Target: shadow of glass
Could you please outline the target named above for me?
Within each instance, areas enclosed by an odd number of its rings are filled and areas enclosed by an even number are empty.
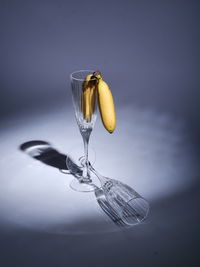
[[[20,146],[20,150],[26,153],[30,156],[48,165],[59,169],[60,170],[67,170],[66,161],[67,156],[59,152],[51,146],[48,142],[36,140],[32,141],[31,141],[21,144]]]
[[[51,144],[45,141],[37,140],[33,140],[24,143],[19,146],[20,150],[27,154],[31,157],[40,161],[45,164],[56,168],[61,172],[64,174],[70,174],[74,176],[76,178],[80,176],[80,171],[82,174],[82,172],[74,162],[70,159],[69,155],[65,155],[61,153],[52,147]],[[117,214],[107,200],[102,189],[97,187],[94,192],[95,194],[96,199],[99,205],[103,211],[113,222],[116,226],[121,227],[128,227]],[[66,160],[67,158],[71,160],[73,167],[73,173],[69,172],[69,171],[66,165]]]

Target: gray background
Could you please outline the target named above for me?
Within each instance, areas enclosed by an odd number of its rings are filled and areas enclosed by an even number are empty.
[[[117,103],[124,105],[127,101],[141,105],[155,106],[159,109],[169,110],[192,121],[197,114],[199,96],[197,71],[199,62],[198,57],[199,40],[198,25],[199,6],[198,1],[85,1],[1,1],[1,89],[2,95],[1,114],[7,115],[33,108],[51,104],[56,105],[58,101],[65,103],[70,94],[66,94],[69,74],[73,71],[80,69],[101,69],[106,80],[112,84]]]
[[[159,113],[166,113],[173,117],[183,121],[187,126],[193,157],[199,160],[199,136],[200,132],[199,115],[199,78],[197,74],[199,66],[199,1],[87,1],[77,1],[0,1],[0,34],[1,38],[0,47],[0,81],[1,99],[0,112],[2,129],[6,125],[25,114],[28,119],[58,108],[72,109],[69,82],[69,73],[79,69],[100,69],[105,79],[112,87],[117,109],[132,105],[143,109],[152,109]],[[157,203],[151,208],[160,211],[153,215],[157,223],[148,228],[144,226],[132,234],[133,239],[129,240],[129,235],[120,233],[101,235],[101,238],[94,236],[63,236],[52,235],[16,228],[9,229],[2,225],[1,236],[1,266],[198,266],[198,224],[197,207],[199,200],[199,183],[196,183],[186,194],[181,196],[177,195],[167,201]],[[163,222],[168,219],[173,221],[168,228]],[[179,211],[180,215],[174,222],[173,217]],[[191,221],[184,223],[188,215]],[[127,121],[131,120],[131,116],[127,115]],[[88,253],[83,247],[88,246]],[[165,212],[171,217],[166,218]]]

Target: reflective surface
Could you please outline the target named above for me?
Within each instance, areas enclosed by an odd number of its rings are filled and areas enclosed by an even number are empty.
[[[4,127],[1,136],[1,151],[4,156],[0,161],[1,167],[1,200],[0,205],[1,221],[9,221],[11,225],[19,225],[39,230],[72,234],[94,232],[112,232],[118,230],[115,225],[104,213],[97,203],[95,193],[83,194],[71,190],[69,185],[73,177],[62,173],[58,170],[63,164],[67,152],[80,141],[80,134],[77,130],[77,126],[74,122],[73,113],[66,112],[65,105],[62,109],[44,114],[29,121],[24,118],[10,122],[10,126]],[[96,138],[91,138],[91,145],[95,148],[97,156],[94,167],[109,177],[113,177],[131,186],[145,198],[149,200],[153,206],[167,199],[172,198],[190,188],[196,181],[198,166],[196,159],[191,152],[193,148],[188,138],[187,131],[183,123],[166,114],[159,114],[150,110],[141,110],[128,107],[119,110],[119,118],[120,130],[111,137],[102,131],[100,122],[96,124],[94,132]],[[31,140],[40,140],[49,142],[54,152],[45,155],[41,162],[39,155],[34,156],[40,160],[34,159],[19,149],[20,145]],[[125,120],[127,114],[132,115],[131,124]],[[126,142],[123,146],[123,152],[121,144],[125,137]],[[50,157],[56,159],[54,167]],[[61,165],[57,160],[61,153]],[[50,166],[46,162],[50,161]]]

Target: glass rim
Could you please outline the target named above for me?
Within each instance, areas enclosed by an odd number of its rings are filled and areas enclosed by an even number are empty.
[[[75,71],[70,74],[70,78],[73,80],[80,81],[82,82],[86,79],[84,78],[77,78],[73,77],[74,74],[84,72],[88,72],[92,73],[96,71],[89,69],[85,69],[87,70],[81,70]],[[96,78],[92,78],[94,79],[90,79],[92,80],[96,80]]]
[[[148,216],[150,210],[150,206],[148,201],[144,198],[141,196],[136,196],[138,197],[134,197],[128,200],[124,206],[121,212],[121,217],[124,222],[128,225],[136,225],[143,222]],[[124,217],[123,214],[125,210],[125,209],[129,202],[137,200],[139,199],[146,203],[147,205],[147,210],[145,215],[140,221],[132,223],[127,220],[124,218],[122,217]]]

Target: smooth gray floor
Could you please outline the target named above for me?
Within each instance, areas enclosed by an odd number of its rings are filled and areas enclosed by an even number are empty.
[[[150,222],[127,231],[97,235],[70,236],[50,234],[18,228],[6,228],[5,226],[1,228],[1,266],[100,266],[195,266],[199,266],[199,252],[198,245],[199,241],[197,233],[199,232],[198,215],[199,190],[193,188],[182,194],[169,199],[163,200],[159,204],[151,205],[152,210]]]
[[[196,152],[196,146],[191,142],[188,128],[176,127],[180,122],[169,117],[149,111],[131,109],[119,109],[118,123],[124,131],[117,130],[111,137],[104,129],[99,119],[93,132],[91,143],[94,147],[96,152],[96,159],[95,166],[101,173],[125,182],[149,200],[151,208],[148,218],[143,224],[128,229],[117,227],[107,215],[99,207],[93,193],[78,193],[71,190],[68,185],[73,178],[68,175],[62,174],[58,170],[65,162],[63,157],[67,154],[69,147],[78,143],[81,139],[72,111],[67,112],[64,106],[56,112],[44,112],[41,116],[10,119],[9,123],[1,135],[1,150],[3,156],[0,163],[1,171],[1,201],[0,205],[1,223],[0,233],[1,249],[0,266],[128,266],[198,266],[199,262],[198,242],[199,238],[199,173],[198,156]],[[59,157],[45,158],[38,157],[34,158],[20,149],[20,145],[30,140],[43,140],[52,143],[52,147],[60,152]],[[126,117],[132,114],[132,119],[128,122],[124,122]]]

